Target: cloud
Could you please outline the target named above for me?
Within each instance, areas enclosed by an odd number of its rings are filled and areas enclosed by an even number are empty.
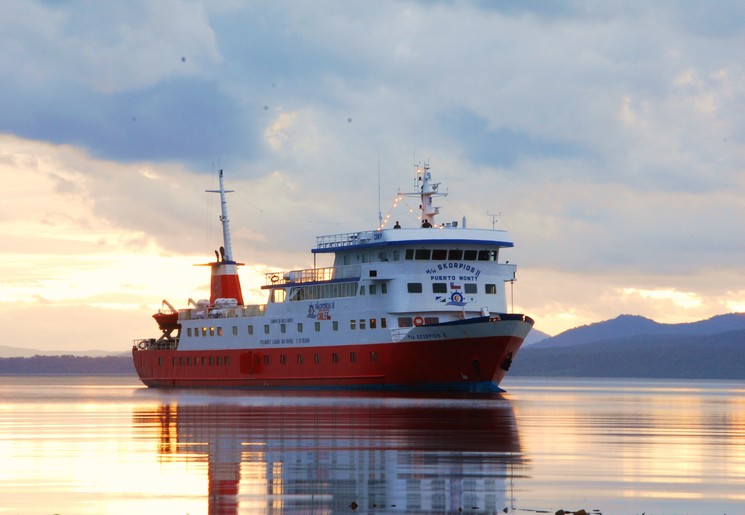
[[[418,222],[406,203],[390,208],[398,191],[412,190],[413,163],[428,160],[448,197],[438,200],[443,220],[467,220],[470,227],[491,227],[490,213],[500,213],[495,227],[510,229],[517,245],[508,258],[520,265],[520,308],[537,315],[544,331],[573,321],[585,323],[636,309],[668,318],[706,316],[742,305],[745,202],[745,80],[740,53],[745,17],[739,2],[721,2],[715,10],[674,2],[626,4],[587,2],[345,2],[253,4],[228,0],[207,3],[170,0],[163,2],[7,2],[0,25],[2,95],[0,99],[0,156],[5,202],[0,218],[6,244],[4,276],[27,279],[36,288],[43,260],[55,258],[75,275],[75,255],[95,256],[89,265],[138,253],[158,259],[207,256],[219,245],[216,199],[201,190],[214,186],[216,169],[224,168],[232,194],[230,208],[236,257],[259,269],[311,266],[314,235],[376,228],[379,210],[410,226]],[[670,298],[622,294],[623,290],[689,292],[702,300],[698,308],[675,307]],[[37,255],[33,270],[23,270],[23,253]]]

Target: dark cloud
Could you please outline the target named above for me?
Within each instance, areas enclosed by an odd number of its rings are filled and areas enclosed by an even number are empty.
[[[439,118],[444,130],[449,131],[463,147],[469,159],[479,164],[502,167],[510,167],[522,159],[559,158],[571,158],[586,153],[579,146],[570,142],[552,139],[528,133],[518,128],[503,127],[495,128],[490,127],[487,120],[464,108],[453,108],[441,113]]]

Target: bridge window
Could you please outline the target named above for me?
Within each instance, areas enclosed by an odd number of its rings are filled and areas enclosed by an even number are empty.
[[[414,250],[412,249],[406,249],[405,252],[405,259],[408,260],[413,260],[414,258]]]
[[[465,250],[464,253],[463,259],[467,261],[473,261],[477,259],[478,251],[474,250]]]
[[[459,249],[450,249],[448,253],[448,259],[451,260],[461,260],[463,255],[463,251]]]
[[[432,292],[435,293],[447,293],[447,284],[445,283],[433,283],[432,286]]]
[[[473,294],[477,293],[477,284],[475,283],[466,283],[464,286],[464,292],[469,294]]]
[[[485,293],[488,294],[496,294],[497,292],[496,284],[486,284],[485,287]]]
[[[447,249],[434,249],[432,252],[432,259],[435,260],[446,260],[447,258],[448,253]]]
[[[429,260],[431,252],[430,249],[416,249],[415,252],[415,259],[418,260]]]

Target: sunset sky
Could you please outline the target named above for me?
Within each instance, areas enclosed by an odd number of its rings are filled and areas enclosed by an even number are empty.
[[[217,186],[217,169],[225,169],[234,250],[247,302],[261,303],[264,272],[311,267],[315,236],[376,228],[379,209],[409,227],[419,223],[404,202],[390,212],[397,192],[412,190],[414,163],[427,161],[448,197],[439,200],[442,221],[467,219],[469,227],[495,227],[509,230],[516,244],[505,258],[518,265],[514,310],[534,316],[537,328],[550,334],[625,314],[640,314],[664,323],[689,322],[745,309],[745,6],[741,1],[696,2],[390,1],[152,1],[62,2],[7,0],[0,18],[0,195],[0,321],[4,330],[0,344],[56,351],[83,349],[128,350],[132,339],[158,336],[151,316],[164,298],[183,308],[189,298],[208,298],[209,269],[191,266],[212,260],[221,238],[217,197],[203,191]]]

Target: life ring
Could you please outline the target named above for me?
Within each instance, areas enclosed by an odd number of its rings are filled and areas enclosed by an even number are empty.
[[[235,313],[235,309],[230,309],[229,312],[229,317],[235,317],[236,311]]]
[[[416,316],[418,317],[414,317],[413,322],[415,326],[422,326],[424,323],[424,319],[420,316]]]
[[[143,340],[142,340],[138,343],[137,347],[141,350],[145,350],[147,347],[147,343]]]
[[[279,278],[278,275],[274,274],[275,275],[272,275],[270,279],[272,283],[274,283],[278,282]]]

